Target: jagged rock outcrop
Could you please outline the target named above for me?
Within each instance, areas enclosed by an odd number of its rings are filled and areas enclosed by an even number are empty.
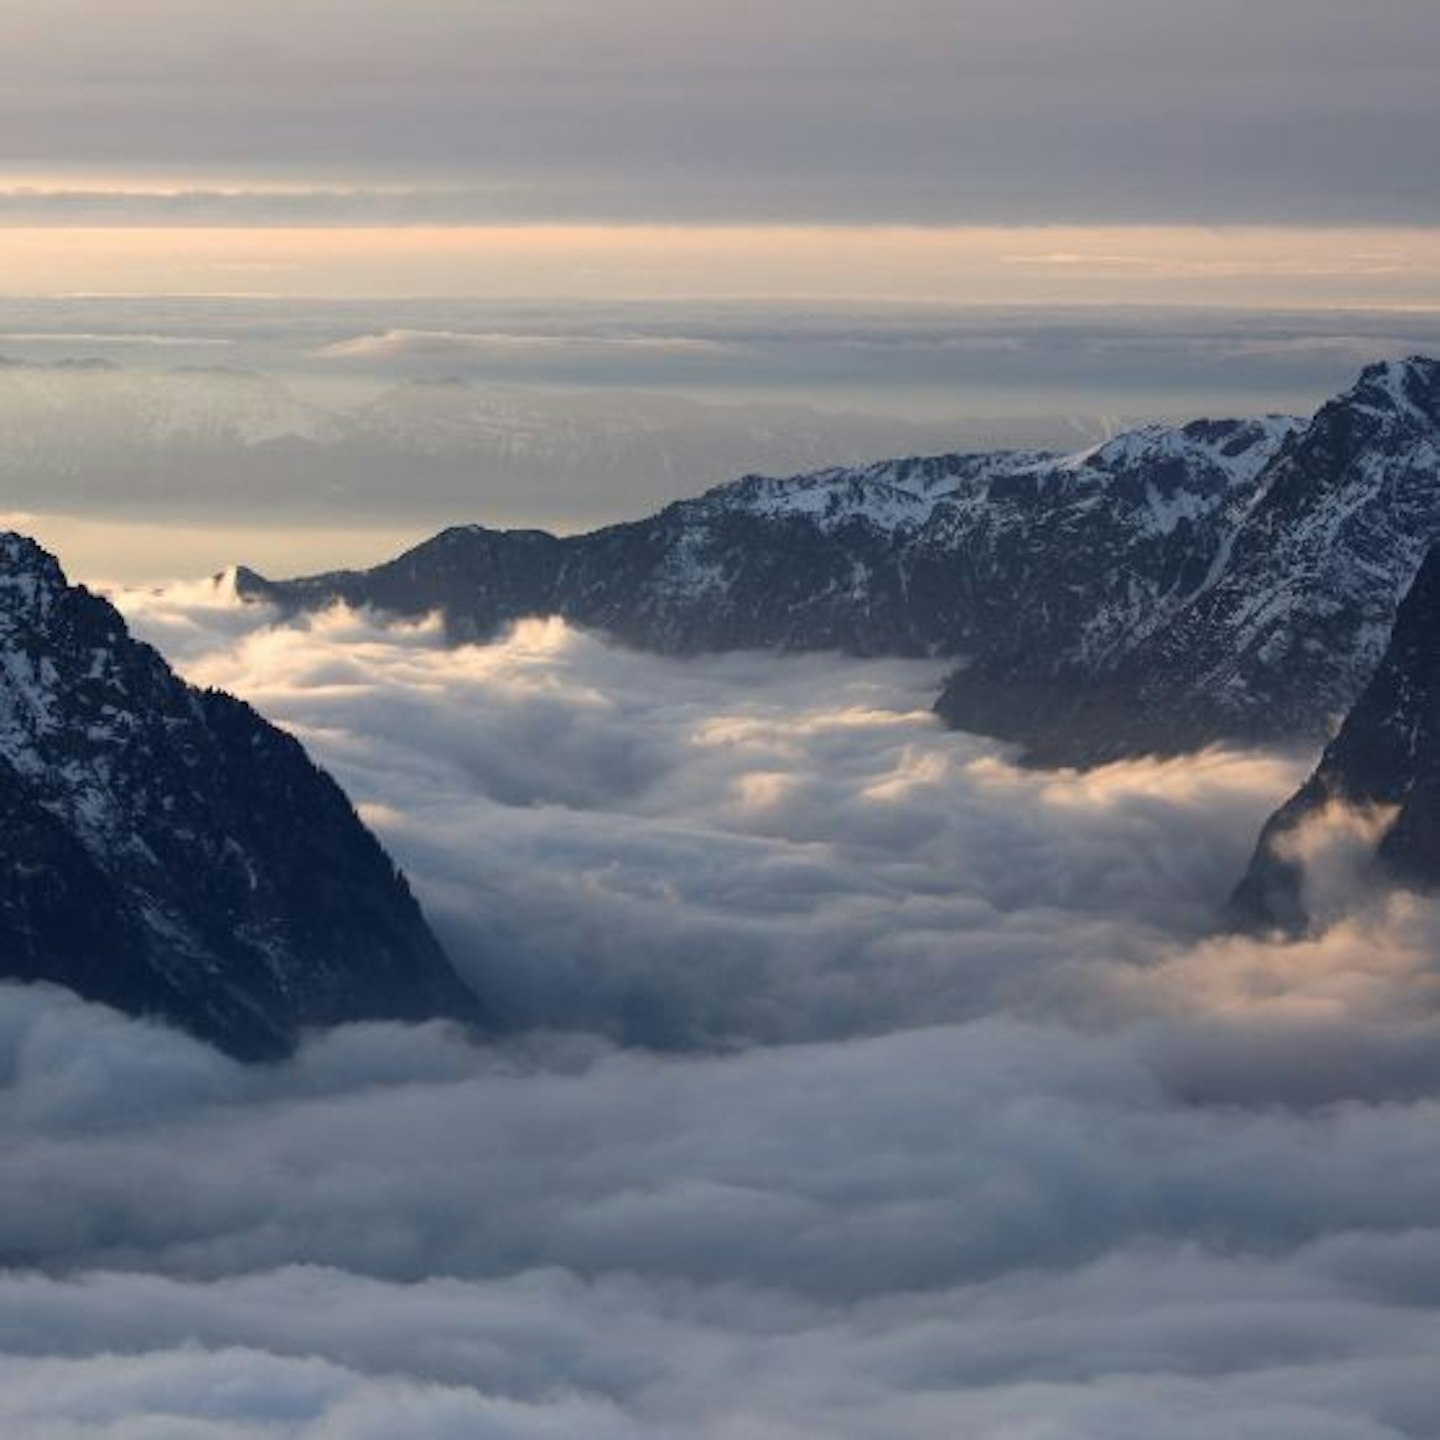
[[[1390,815],[1374,854],[1375,879],[1425,888],[1440,887],[1440,549],[1431,549],[1401,606],[1382,661],[1307,783],[1268,822],[1232,906],[1236,922],[1246,928],[1303,931],[1309,922],[1302,891],[1303,875],[1285,844],[1307,820],[1332,803]]]
[[[1440,539],[1440,363],[1417,358],[1367,367],[1354,387],[1327,404],[1267,465],[1211,579],[1148,635],[1137,634],[1098,666],[1065,655],[1048,675],[1027,655],[1009,667],[986,656],[972,674],[956,678],[940,701],[941,712],[955,726],[1015,734],[1041,759],[1085,763],[1149,751],[1183,752],[1216,741],[1320,740],[1332,732],[1378,664],[1399,604],[1428,548]],[[1027,704],[1012,724],[1005,707],[1012,686]]]
[[[129,636],[120,615],[106,601],[67,583],[55,559],[27,538],[0,533],[0,978],[51,981],[128,1012],[161,1016],[245,1059],[283,1055],[304,1028],[366,1018],[480,1017],[478,1003],[452,970],[402,877],[332,780],[310,762],[299,744],[228,694],[192,689],[175,676],[157,653]]]

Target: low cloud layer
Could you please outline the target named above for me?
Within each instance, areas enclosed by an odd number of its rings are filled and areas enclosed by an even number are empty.
[[[935,666],[744,655],[680,664],[618,650],[555,624],[527,625],[489,649],[444,651],[434,626],[387,629],[345,611],[283,628],[202,585],[121,596],[135,624],[200,681],[229,684],[299,733],[362,802],[472,977],[502,999],[514,1033],[483,1048],[442,1027],[355,1026],[312,1041],[290,1065],[246,1071],[188,1040],[39,989],[0,989],[0,1125],[9,1179],[0,1206],[0,1429],[38,1439],[332,1440],[562,1437],[729,1440],[1032,1435],[1063,1440],[1395,1440],[1434,1433],[1440,1268],[1435,908],[1416,897],[1366,897],[1354,916],[1296,947],[1213,935],[1213,920],[1267,810],[1294,782],[1305,760],[1229,752],[1079,775],[1020,772],[993,743],[942,733],[928,714]],[[1307,836],[1307,855],[1343,865],[1344,824]]]
[[[283,1072],[248,1075],[190,1044],[41,994],[4,994],[8,1189],[0,1224],[12,1269],[0,1278],[1,1420],[26,1437],[125,1435],[362,1437],[535,1436],[1010,1436],[1017,1427],[1068,1438],[1422,1436],[1437,1404],[1434,1100],[1317,1110],[1197,1105],[1168,1087],[1133,1039],[995,1019],[866,1040],[677,1061],[579,1044],[483,1054],[438,1030],[357,1029],[317,1043]]]
[[[1220,752],[1187,762],[1143,762],[1082,776],[1021,771],[992,742],[944,733],[929,708],[943,681],[943,664],[741,654],[685,664],[608,646],[559,622],[524,623],[501,645],[444,650],[435,624],[385,630],[345,610],[276,629],[202,588],[128,603],[146,629],[202,683],[236,690],[295,731],[329,764],[415,880],[458,962],[516,1026],[578,1027],[649,1045],[823,1038],[1017,1008],[1049,1011],[1070,991],[1096,1004],[1091,969],[1149,958],[1207,932],[1267,811],[1296,784],[1301,768],[1277,759]]]
[[[248,295],[10,299],[0,357],[39,363],[98,356],[132,367],[228,365],[313,382],[359,375],[378,381],[461,376],[481,386],[495,381],[596,391],[635,390],[736,397],[771,405],[806,397],[836,409],[900,410],[947,418],[1010,416],[1019,443],[1039,419],[1078,412],[1141,415],[1314,409],[1371,360],[1440,347],[1440,322],[1432,308],[1395,306],[1401,295],[1375,296],[1376,308],[1332,308],[1367,268],[1396,269],[1410,291],[1433,292],[1435,247],[1417,231],[1390,249],[1380,236],[1359,231],[1314,242],[1315,293],[1278,312],[1275,267],[1303,272],[1294,235],[1225,240],[1235,270],[1256,293],[1226,292],[1224,307],[1182,308],[1073,304],[1096,296],[1086,288],[1044,291],[1038,303],[972,307],[936,301],[655,299],[518,301],[493,298],[337,300]],[[995,270],[1122,271],[1124,258],[1104,253],[1116,237],[1072,235],[1083,251],[1038,267],[1033,255],[989,256],[983,295],[1026,294],[1001,282]],[[1180,271],[1184,261],[1153,240],[1151,259]],[[1043,250],[1042,240],[1017,234],[1012,243],[1030,253]]]

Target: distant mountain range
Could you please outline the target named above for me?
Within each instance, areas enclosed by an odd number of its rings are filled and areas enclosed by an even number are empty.
[[[784,473],[826,464],[851,463],[953,443],[957,424],[821,411],[800,406],[717,404],[664,395],[530,390],[441,381],[398,384],[359,404],[327,406],[306,402],[275,377],[222,367],[143,372],[92,360],[45,365],[0,361],[0,493],[11,508],[211,515],[324,516],[447,517],[484,507],[492,513],[538,515],[558,524],[600,519],[662,502],[753,468]],[[976,447],[1004,443],[1074,444],[1106,433],[1104,419],[1041,418],[1033,421],[968,420],[959,431]]]
[[[230,695],[187,687],[152,649],[132,639],[109,603],[67,582],[55,560],[27,538],[0,533],[0,979],[53,981],[130,1013],[163,1017],[245,1059],[263,1059],[287,1052],[304,1028],[369,1018],[479,1017],[479,1004],[454,974],[405,883],[336,785],[310,762],[298,744]]]
[[[573,536],[454,527],[379,568],[274,582],[242,568],[235,576],[240,594],[294,609],[345,601],[408,617],[439,609],[456,640],[485,639],[519,616],[556,614],[634,645],[678,655],[750,647],[953,658],[958,666],[937,707],[951,725],[1020,742],[1037,763],[1086,765],[1145,752],[1177,753],[1217,741],[1318,741],[1333,729],[1378,663],[1399,603],[1429,545],[1440,540],[1440,364],[1420,357],[1375,365],[1309,420],[1282,417],[1143,427],[1076,454],[952,454],[774,479],[752,476],[670,505],[646,519]]]

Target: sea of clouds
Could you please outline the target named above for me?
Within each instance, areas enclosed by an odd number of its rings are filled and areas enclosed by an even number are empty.
[[[493,647],[447,650],[435,625],[389,627],[345,610],[290,624],[203,585],[118,596],[134,626],[198,682],[230,687],[306,740],[402,863],[457,964],[493,1007],[498,1033],[478,1044],[444,1026],[356,1026],[313,1039],[288,1065],[245,1069],[182,1036],[34,987],[1,990],[0,1432],[38,1440],[476,1440],[964,1436],[971,1440],[1375,1440],[1440,1435],[1440,1026],[1435,1011],[1440,913],[1415,896],[1366,896],[1350,877],[1354,827],[1327,821],[1305,840],[1316,900],[1335,923],[1293,946],[1222,935],[1215,925],[1266,813],[1302,778],[1308,757],[1228,752],[1072,774],[1022,770],[1002,745],[941,730],[929,712],[941,666],[747,654],[680,663],[624,651],[554,622],[526,623]]]

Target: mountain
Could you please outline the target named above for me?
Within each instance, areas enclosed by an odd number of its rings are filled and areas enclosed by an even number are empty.
[[[83,588],[69,586],[56,561],[26,537],[0,533],[0,978],[55,982],[130,1013],[160,1015],[246,1060],[282,1055],[303,1028],[368,1018],[478,1017],[478,1004],[454,974],[405,883],[333,781],[310,762],[299,744],[227,694],[192,689],[175,676],[156,652],[129,637],[118,611]]]
[[[1302,931],[1307,923],[1299,866],[1286,854],[1288,842],[1305,822],[1333,803],[1388,816],[1374,856],[1378,878],[1425,888],[1440,887],[1440,546],[1430,550],[1398,613],[1383,659],[1308,781],[1268,822],[1232,906],[1237,921],[1246,928]]]
[[[35,364],[0,361],[0,418],[8,440],[2,462],[9,468],[21,461],[59,471],[70,468],[95,447],[157,454],[171,447],[248,449],[285,440],[319,442],[334,438],[334,420],[324,409],[300,401],[278,380],[250,371],[219,366],[181,368],[158,373],[127,370],[102,360]]]
[[[747,647],[838,649],[857,654],[962,655],[971,650],[1063,646],[1101,655],[1125,626],[1143,628],[1206,580],[1259,472],[1297,422],[1273,420],[1141,430],[1071,458],[1016,452],[900,460],[779,480],[754,475],[666,507],[650,518],[575,536],[457,526],[375,569],[272,582],[247,569],[236,576],[241,595],[295,608],[315,608],[340,600],[408,617],[441,610],[454,639],[484,640],[521,615],[556,614],[642,647],[680,655]]]
[[[668,506],[646,519],[575,536],[469,527],[452,528],[379,568],[274,583],[247,571],[238,577],[242,594],[307,609],[341,599],[409,617],[439,608],[456,639],[484,639],[518,616],[554,613],[632,644],[676,654],[750,647],[952,657],[960,664],[936,705],[948,724],[1021,742],[1036,763],[1089,765],[1133,753],[1182,751],[1220,740],[1319,740],[1350,704],[1377,662],[1398,603],[1429,544],[1440,540],[1440,364],[1421,358],[1374,365],[1308,422],[1284,417],[1146,426],[1072,456],[1032,453],[952,454],[816,472],[786,480],[751,476]]]
[[[377,476],[388,491],[401,467],[418,468],[426,487],[468,500],[494,495],[523,503],[531,513],[593,514],[616,494],[639,504],[658,503],[756,467],[787,474],[832,463],[871,460],[917,446],[943,444],[951,424],[858,414],[828,413],[797,405],[717,404],[678,396],[613,392],[560,392],[481,387],[453,380],[398,384],[346,415],[337,460]],[[1014,433],[1018,422],[968,422],[971,434]],[[1025,427],[1047,436],[1066,433],[1061,422],[1041,420]]]
[[[247,371],[220,367],[193,368],[157,373],[127,370],[100,360],[42,365],[0,361],[0,485],[10,507],[40,510],[93,509],[98,500],[115,514],[192,512],[225,497],[236,507],[283,500],[295,477],[338,441],[337,426],[325,410],[301,402],[276,380]]]
[[[158,372],[121,368],[102,361],[32,364],[0,360],[0,489],[10,507],[95,509],[98,485],[113,514],[252,515],[261,504],[282,515],[449,517],[485,505],[493,513],[539,515],[567,524],[647,507],[750,469],[797,470],[837,462],[853,463],[943,442],[954,426],[892,417],[822,412],[804,407],[706,403],[674,396],[613,393],[558,393],[443,381],[398,384],[365,401],[323,406],[302,400],[276,377],[220,366]],[[1031,422],[967,422],[976,442],[1015,432],[1058,438],[1098,432],[1101,423],[1044,418]]]
[[[1348,708],[1379,661],[1399,603],[1429,546],[1440,540],[1440,365],[1431,359],[1370,365],[1353,387],[1327,404],[1268,464],[1210,582],[1157,627],[1099,666],[1067,657],[1051,676],[1038,676],[1035,655],[997,665],[990,656],[946,691],[939,709],[957,727],[1017,732],[1041,759],[1090,762],[1145,751],[1186,750],[1216,741],[1322,740]],[[1012,726],[1003,711],[990,726],[996,695],[1007,705],[1007,688],[1018,679],[1027,709]]]

